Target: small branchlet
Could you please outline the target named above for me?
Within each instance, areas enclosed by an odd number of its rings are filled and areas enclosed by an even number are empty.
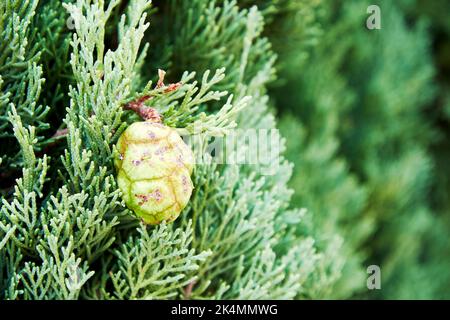
[[[133,111],[146,121],[161,123],[162,121],[162,117],[155,108],[150,107],[145,105],[145,102],[153,98],[153,95],[148,94],[129,102],[124,105],[124,109]],[[158,69],[158,76],[159,78],[156,85],[155,90],[159,89],[164,88],[163,93],[168,93],[177,90],[182,84],[181,82],[173,83],[166,86],[164,83],[164,78],[166,73],[163,69]]]

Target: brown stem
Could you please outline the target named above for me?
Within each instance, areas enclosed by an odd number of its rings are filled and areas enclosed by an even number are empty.
[[[68,133],[68,128],[63,128],[65,129],[58,129],[52,137],[53,138],[57,138],[62,136],[66,136]]]
[[[162,122],[161,116],[159,114],[156,109],[149,107],[144,104],[144,102],[152,98],[151,96],[147,95],[136,100],[129,102],[128,103],[124,105],[124,109],[133,111],[146,121],[148,121],[160,123]]]
[[[157,111],[157,110],[151,107],[146,106],[144,103],[148,100],[154,98],[148,95],[146,95],[134,100],[129,102],[124,105],[124,109],[133,111],[146,121],[161,123],[162,121],[161,117]],[[166,73],[163,69],[158,69],[158,76],[159,78],[156,85],[156,89],[165,88],[162,92],[166,93],[177,90],[181,86],[182,82],[173,83],[166,86],[164,83],[164,78]]]
[[[193,286],[195,285],[196,281],[192,281],[192,282],[188,284],[184,291],[184,295],[185,299],[189,299],[192,294]]]
[[[37,156],[41,156],[48,153],[50,149],[60,143],[61,139],[57,139],[59,138],[67,136],[68,132],[68,129],[66,128],[62,129],[58,129],[51,137],[51,139],[55,139],[49,143],[40,151],[36,153]]]

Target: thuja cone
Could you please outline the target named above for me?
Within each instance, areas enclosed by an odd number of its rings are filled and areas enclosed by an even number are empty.
[[[164,221],[170,222],[176,219],[187,204],[192,193],[193,187],[191,176],[194,164],[192,152],[175,130],[160,123],[146,121],[144,122],[135,122],[126,129],[120,137],[117,144],[118,155],[115,160],[115,165],[118,173],[117,178],[118,185],[123,194],[123,198],[127,206],[147,224],[158,224]]]

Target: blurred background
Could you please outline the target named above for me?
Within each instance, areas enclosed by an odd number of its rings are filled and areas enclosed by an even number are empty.
[[[334,291],[328,294],[317,292],[318,296],[344,297],[353,292],[352,297],[363,298],[406,299],[450,298],[450,81],[450,0],[433,0],[371,1],[281,0],[277,2],[278,11],[271,11],[271,2],[260,1],[256,4],[264,10],[267,22],[265,31],[278,55],[278,80],[274,82],[270,94],[280,122],[279,126],[286,139],[288,159],[296,165],[290,185],[295,191],[291,206],[306,207],[311,213],[309,223],[330,259],[325,271],[330,273],[336,265],[344,265],[344,273]],[[382,290],[356,291],[361,282],[361,270],[371,264],[381,266]],[[381,12],[381,29],[369,30],[366,26],[367,6],[377,4]],[[333,244],[332,237],[342,238],[343,245],[337,249]]]

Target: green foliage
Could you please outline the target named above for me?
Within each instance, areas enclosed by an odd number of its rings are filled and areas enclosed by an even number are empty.
[[[400,11],[396,6],[386,2],[383,6],[384,27],[379,32],[368,35],[361,34],[361,40],[355,35],[355,45],[351,46],[352,54],[352,65],[348,67],[348,77],[350,85],[358,88],[354,109],[348,112],[349,125],[342,128],[343,140],[343,152],[348,158],[353,169],[369,188],[369,198],[364,213],[377,221],[377,227],[372,239],[366,244],[374,253],[370,260],[383,268],[383,273],[386,284],[382,294],[386,297],[420,297],[415,289],[407,289],[410,284],[417,285],[420,271],[411,271],[420,268],[421,245],[420,240],[432,226],[432,217],[427,200],[432,161],[426,153],[427,144],[433,138],[429,123],[421,114],[433,95],[432,81],[433,72],[429,54],[429,43],[424,26],[419,22],[416,26],[408,28]],[[370,37],[369,43],[357,45],[363,41]],[[421,284],[426,288],[429,284],[425,281]]]
[[[446,13],[450,8],[449,3],[444,1],[429,2],[418,0],[411,3],[406,2],[403,7],[414,20],[424,21],[428,24],[433,48],[433,60],[436,72],[435,81],[436,93],[432,102],[427,108],[426,113],[432,124],[436,137],[431,144],[431,153],[434,158],[434,169],[431,182],[432,188],[430,194],[432,208],[435,214],[433,222],[433,232],[429,232],[425,235],[422,261],[425,265],[422,272],[427,274],[428,278],[435,279],[437,283],[432,286],[434,297],[442,299],[448,298],[448,286],[450,279],[447,271],[450,263],[443,253],[449,252],[449,245],[447,240],[449,236],[450,224],[448,219],[450,211],[450,175],[448,163],[450,134],[449,89],[450,81],[449,77],[450,57],[449,53],[450,45],[450,25]]]
[[[192,230],[189,222],[185,232],[180,229],[173,230],[164,223],[154,229],[151,234],[143,224],[138,230],[138,237],[131,238],[114,252],[118,260],[115,266],[118,270],[111,275],[111,279],[114,289],[114,297],[120,299],[165,299],[179,296],[181,290],[190,283],[196,280],[196,275],[186,279],[186,275],[196,271],[199,267],[197,263],[204,262],[211,252],[205,251],[200,254],[195,254],[195,250],[189,247],[192,241]]]
[[[38,63],[40,57],[39,42],[35,40],[36,31],[32,23],[38,1],[18,1],[1,2],[0,7],[0,36],[2,40],[0,48],[0,88],[2,92],[0,96],[0,140],[10,142],[14,135],[12,131],[8,126],[9,114],[12,108],[16,109],[17,113],[26,125],[34,125],[40,132],[49,126],[44,120],[50,108],[39,104],[37,100],[41,93],[44,80],[42,76],[42,68]],[[2,165],[11,169],[15,167],[15,163],[20,157],[16,148],[6,154],[4,146],[0,150],[0,158],[2,158]],[[43,145],[41,140],[32,147],[38,149]]]
[[[448,296],[442,283],[448,283],[449,259],[444,259],[449,230],[444,218],[437,218],[432,210],[433,198],[430,187],[436,183],[431,181],[446,169],[435,166],[429,147],[436,142],[438,128],[433,127],[434,113],[424,116],[436,92],[433,82],[433,67],[430,54],[429,29],[421,18],[409,25],[399,5],[386,1],[380,2],[383,29],[371,31],[361,27],[366,19],[365,10],[370,2],[350,1],[337,6],[323,3],[323,14],[319,19],[327,32],[323,34],[305,62],[291,57],[295,50],[280,57],[289,68],[281,74],[288,80],[286,84],[274,90],[277,102],[283,112],[282,130],[287,134],[297,133],[298,141],[288,141],[288,156],[296,165],[291,185],[295,188],[294,200],[313,211],[313,225],[323,236],[336,233],[344,238],[341,257],[348,254],[334,293],[339,292],[340,286],[351,283],[353,273],[365,265],[378,264],[382,271],[382,289],[375,297],[386,298],[427,298]],[[438,149],[440,162],[447,160],[442,145]],[[375,296],[364,293],[361,282],[356,293],[371,297]],[[448,188],[441,184],[438,193],[448,194]],[[345,295],[353,291],[343,290]]]
[[[63,3],[44,2],[39,6],[36,0],[28,15],[20,15],[33,27],[36,50],[22,50],[30,56],[18,57],[18,51],[4,52],[6,59],[22,59],[30,69],[17,83],[30,87],[27,94],[22,94],[10,84],[9,73],[2,73],[2,104],[10,122],[2,126],[2,133],[12,132],[22,151],[5,150],[8,162],[23,169],[23,176],[16,179],[9,165],[1,169],[14,179],[4,184],[0,221],[1,242],[0,247],[0,294],[3,299],[56,299],[96,298],[111,299],[175,298],[293,298],[301,294],[308,295],[303,286],[315,272],[320,256],[310,233],[298,235],[293,230],[303,221],[304,210],[286,210],[291,193],[287,186],[292,167],[279,154],[283,148],[278,149],[267,163],[255,166],[219,165],[212,162],[197,165],[194,173],[195,193],[181,217],[171,226],[144,227],[127,212],[116,184],[112,161],[115,151],[113,146],[129,122],[137,120],[135,115],[123,108],[126,103],[148,95],[147,105],[155,108],[162,114],[165,124],[176,127],[182,133],[204,134],[207,139],[229,133],[233,127],[275,129],[275,120],[269,109],[265,86],[274,76],[274,55],[266,38],[262,37],[263,17],[256,7],[241,9],[233,2],[219,3],[200,1],[167,4],[159,14],[176,23],[168,27],[164,39],[157,42],[155,52],[166,52],[165,58],[173,66],[167,75],[179,79],[180,85],[175,91],[164,85],[153,86],[142,68],[159,69],[163,58],[153,60],[146,58],[149,47],[143,43],[148,27],[146,14],[156,15],[149,1],[131,0],[126,7],[118,7],[119,1],[76,1]],[[278,170],[272,177],[260,174],[274,165],[278,161]],[[30,105],[31,101],[51,103],[54,110]],[[194,21],[203,33],[179,33],[193,28]],[[42,97],[43,75],[52,79],[47,82],[46,93]],[[66,29],[69,15],[74,26],[73,35]],[[46,116],[55,135],[48,138]],[[197,73],[203,74],[199,85],[195,78]],[[39,141],[46,141],[46,148],[40,148]],[[237,141],[244,141],[245,137],[238,134]],[[9,11],[2,17],[15,17]],[[36,19],[35,10],[44,15]],[[222,49],[210,54],[214,46]],[[21,26],[24,38],[28,29]],[[116,23],[115,28],[110,28],[109,23]],[[14,10],[7,5],[4,10]],[[210,70],[216,70],[210,78]]]
[[[291,216],[298,216],[300,212],[285,213],[290,193],[286,186],[292,168],[282,159],[274,159],[264,166],[276,165],[274,161],[280,161],[280,166],[274,176],[262,176],[257,172],[262,172],[264,168],[230,165],[223,167],[213,164],[197,165],[194,181],[195,189],[191,205],[193,217],[194,236],[193,245],[199,251],[211,250],[211,263],[202,264],[197,272],[199,278],[192,287],[189,295],[196,298],[293,298],[304,288],[300,287],[314,270],[317,253],[312,240],[308,237],[293,238],[281,249],[282,243],[291,237],[291,223],[298,222],[298,218],[291,222]],[[238,128],[275,128],[274,119],[268,109],[264,85],[273,78],[273,60],[266,38],[259,37],[262,30],[262,16],[255,7],[239,11],[234,2],[225,2],[222,8],[202,1],[183,2],[173,7],[178,9],[169,13],[168,21],[196,23],[196,27],[207,38],[194,54],[179,56],[178,50],[185,50],[184,45],[203,38],[196,33],[181,36],[178,30],[193,30],[188,27],[173,26],[174,48],[173,61],[178,68],[202,70],[206,64],[211,68],[226,65],[228,72],[221,87],[232,91],[234,99],[251,96],[244,110],[237,117]],[[180,10],[183,6],[203,9],[206,17],[195,21],[189,17],[195,10]],[[215,48],[226,49],[227,55],[209,54]],[[215,36],[211,37],[204,30],[214,25]],[[180,222],[186,226],[187,214]],[[288,257],[303,257],[303,259],[292,259]],[[238,152],[245,152],[244,146]],[[244,138],[237,136],[238,141]]]
[[[266,299],[375,297],[380,298],[448,298],[449,273],[448,244],[449,227],[448,173],[448,112],[448,41],[436,41],[449,33],[442,12],[419,0],[381,1],[383,29],[370,31],[364,28],[368,1],[279,0],[275,1],[194,1],[105,0],[9,0],[0,2],[0,276],[0,299]],[[174,223],[148,227],[139,222],[123,203],[113,163],[117,138],[139,116],[123,107],[137,101],[160,112],[164,124],[189,137],[198,162],[191,177],[195,187],[189,203]],[[208,153],[208,144],[224,137],[233,138],[238,146],[233,155],[242,158],[249,152],[245,129],[262,129],[273,134],[271,142],[263,151],[269,156],[258,164],[217,164]],[[383,290],[374,294],[365,290],[365,268],[370,264],[381,265]],[[281,133],[276,130],[275,106],[279,113]],[[431,35],[437,44],[431,55]]]

